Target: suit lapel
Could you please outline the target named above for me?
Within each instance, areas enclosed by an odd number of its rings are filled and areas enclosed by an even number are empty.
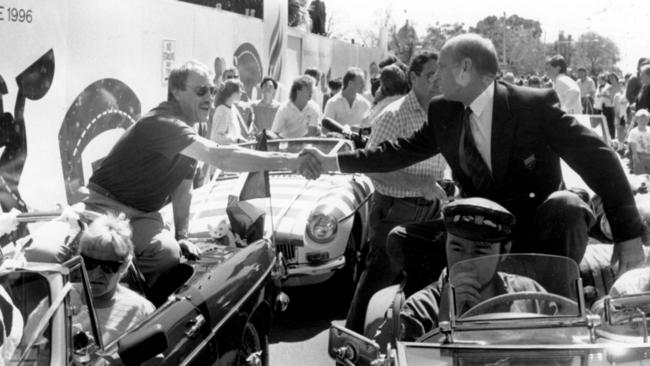
[[[491,149],[492,173],[494,181],[497,187],[501,185],[506,176],[508,167],[510,160],[510,155],[513,143],[513,139],[516,127],[516,123],[509,104],[509,96],[508,89],[503,85],[497,82],[495,87],[492,122]]]

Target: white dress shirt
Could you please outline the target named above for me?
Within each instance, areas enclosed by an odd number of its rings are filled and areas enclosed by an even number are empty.
[[[569,114],[578,114],[582,113],[580,88],[576,82],[568,76],[564,74],[559,74],[554,83],[554,88],[558,95],[560,102],[560,106],[562,110]]]
[[[472,112],[470,116],[470,125],[472,134],[478,151],[488,167],[492,172],[491,157],[491,141],[494,94],[495,84],[493,83],[482,92],[470,105]]]

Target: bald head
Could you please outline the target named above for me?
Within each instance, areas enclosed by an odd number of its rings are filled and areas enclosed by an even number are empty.
[[[469,58],[472,62],[474,68],[479,75],[484,76],[496,77],[498,69],[498,61],[496,49],[490,40],[477,34],[467,33],[451,38],[444,44],[442,49],[451,51],[452,59],[455,63],[459,63],[465,59]]]

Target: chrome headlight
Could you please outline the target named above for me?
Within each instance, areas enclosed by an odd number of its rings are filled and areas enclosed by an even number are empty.
[[[307,223],[306,231],[309,238],[315,242],[324,244],[333,240],[336,234],[338,225],[337,219],[333,216],[321,213],[317,213],[310,216]]]

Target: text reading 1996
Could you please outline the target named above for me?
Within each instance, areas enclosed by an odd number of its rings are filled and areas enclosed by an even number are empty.
[[[0,4],[0,21],[14,22],[19,23],[32,23],[33,19],[33,13],[31,9],[18,8],[10,7],[6,7]]]

